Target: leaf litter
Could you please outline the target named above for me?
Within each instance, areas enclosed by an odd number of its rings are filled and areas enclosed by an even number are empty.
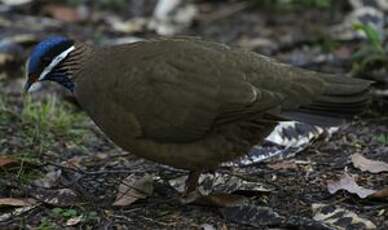
[[[330,193],[333,194],[341,190],[344,190],[350,193],[355,194],[360,198],[364,199],[367,198],[387,198],[387,191],[388,189],[384,189],[380,191],[365,188],[358,185],[355,180],[355,177],[347,173],[344,173],[339,180],[328,180],[327,184],[327,188]]]
[[[118,192],[116,196],[116,200],[114,201],[113,206],[128,206],[140,199],[144,199],[153,194],[153,179],[151,175],[147,174],[143,176],[139,177],[133,174],[127,177],[123,180],[119,186]]]
[[[361,217],[354,212],[350,210],[336,206],[332,206],[324,204],[313,204],[312,207],[314,215],[313,219],[327,224],[337,229],[344,229],[342,230],[351,229],[377,229],[376,225],[371,221],[365,218]]]
[[[382,162],[384,161],[379,161],[371,160],[366,158],[362,155],[358,153],[357,154],[353,154],[351,157],[352,162],[354,166],[364,172],[365,171],[369,172],[374,173],[388,172],[388,163]]]

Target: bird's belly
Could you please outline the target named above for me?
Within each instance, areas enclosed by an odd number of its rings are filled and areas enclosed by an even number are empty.
[[[247,153],[250,148],[261,141],[273,127],[269,126],[261,129],[256,126],[250,127],[243,126],[237,123],[228,125],[215,129],[210,133],[198,140],[190,142],[161,142],[149,139],[143,137],[141,126],[134,115],[118,107],[114,107],[112,103],[98,105],[90,108],[82,99],[88,97],[82,97],[79,101],[81,105],[100,128],[116,145],[133,154],[146,159],[178,168],[192,170],[210,170],[216,168],[220,163],[233,160]]]
[[[95,120],[97,124],[108,137],[116,144],[123,149],[137,156],[156,162],[168,165],[177,168],[191,170],[211,170],[217,168],[223,162],[230,161],[242,156],[247,153],[250,148],[255,144],[259,144],[266,134],[258,130],[252,140],[248,141],[240,136],[238,132],[231,137],[231,135],[227,135],[223,132],[210,134],[199,140],[186,143],[161,142],[150,139],[141,138],[134,136],[138,131],[135,123],[131,124],[127,123],[114,122],[107,124],[104,122],[99,122]]]
[[[143,139],[133,139],[125,141],[113,141],[121,147],[133,154],[146,159],[178,168],[192,170],[208,170],[215,169],[220,163],[234,159],[245,154],[249,148],[236,150],[232,144],[222,144],[220,141],[210,138],[188,143],[164,143]]]
[[[95,113],[87,109],[88,114],[101,130],[117,145],[123,149],[135,155],[146,159],[178,168],[192,170],[207,170],[216,168],[222,162],[231,160],[246,153],[245,149],[237,152],[230,149],[235,145],[228,144],[221,136],[213,136],[196,141],[187,143],[160,142],[149,139],[141,138],[141,128],[134,118],[129,114],[122,116],[115,116],[122,113],[106,113],[101,117],[101,113]]]

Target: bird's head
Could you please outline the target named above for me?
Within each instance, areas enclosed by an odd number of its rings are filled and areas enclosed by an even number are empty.
[[[71,91],[74,89],[74,84],[70,77],[66,71],[61,65],[69,55],[75,48],[74,41],[68,38],[60,36],[52,36],[40,42],[33,50],[26,64],[26,69],[27,81],[25,85],[25,91],[28,91],[32,85],[36,82],[41,81],[54,81],[60,84]]]

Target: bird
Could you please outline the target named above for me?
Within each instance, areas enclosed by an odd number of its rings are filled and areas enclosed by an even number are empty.
[[[272,58],[247,50],[195,37],[183,37],[155,38],[128,44],[98,47],[64,36],[56,35],[39,42],[32,51],[26,63],[27,80],[25,86],[27,92],[35,82],[53,81],[60,84],[72,93],[80,105],[101,130],[119,147],[142,158],[177,168],[190,171],[186,184],[186,192],[192,192],[197,188],[199,175],[204,172],[215,170],[222,163],[244,156],[252,146],[262,143],[280,121],[295,120],[317,125],[330,125],[339,123],[365,111],[370,101],[370,81],[333,74],[323,73],[303,69],[279,62]]]

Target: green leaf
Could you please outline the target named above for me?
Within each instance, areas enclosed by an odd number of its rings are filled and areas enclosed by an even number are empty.
[[[376,140],[380,143],[385,145],[388,144],[388,136],[384,134],[379,134],[381,135],[377,136]]]
[[[64,217],[69,218],[77,216],[78,213],[77,210],[73,209],[68,209],[66,210],[62,213],[63,218]]]
[[[61,208],[55,208],[50,211],[56,216],[60,216],[61,214],[64,210]]]
[[[379,51],[382,52],[384,52],[384,50],[382,46],[382,42],[381,37],[379,33],[376,29],[369,25],[365,24],[357,24],[353,25],[353,27],[355,30],[364,32],[367,38],[369,43]]]

